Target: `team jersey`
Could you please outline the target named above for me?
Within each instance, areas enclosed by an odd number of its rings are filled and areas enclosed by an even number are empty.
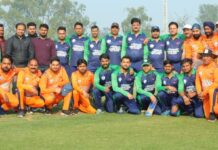
[[[71,60],[70,61],[71,66],[77,66],[77,61],[80,59],[84,58],[84,57],[85,41],[89,38],[85,36],[79,37],[76,35],[72,35],[70,39],[70,41],[72,52],[71,50],[71,55],[69,55]]]
[[[158,75],[159,74],[155,71],[150,71],[147,73],[143,72],[145,71],[141,71],[137,74],[136,79],[136,89],[138,94],[142,94],[146,96],[151,97],[155,92],[156,83],[156,79]]]
[[[100,66],[99,57],[99,56],[105,52],[105,46],[105,42],[101,42],[104,40],[101,38],[100,37],[98,41],[94,41],[94,40],[90,38],[90,39],[86,41],[85,46],[85,51],[84,58],[88,63],[88,69],[93,72],[95,72],[98,67]]]
[[[56,73],[53,72],[50,68],[45,71],[40,80],[39,85],[40,89],[42,94],[47,94],[55,92],[55,90],[57,87],[62,88],[65,84],[69,83],[69,79],[65,69],[62,66],[59,71]]]
[[[128,70],[127,74],[122,73],[120,69],[117,70],[112,73],[112,87],[115,92],[118,92],[125,96],[126,96],[130,93],[133,94],[133,89],[135,78],[135,74],[131,75],[129,71]]]
[[[155,39],[150,39],[147,45],[148,50],[148,54],[147,58],[151,61],[152,65],[155,69],[163,69],[163,62],[165,58],[165,42],[162,40],[158,39],[158,41],[153,40]]]
[[[181,73],[181,77],[183,82],[184,87],[184,91],[187,92],[196,92],[195,80],[196,78],[196,71],[194,68],[191,72],[191,75],[185,74],[186,73]]]
[[[105,43],[106,48],[105,49],[107,54],[109,55],[110,59],[110,64],[115,65],[120,65],[121,59],[121,55],[122,43],[123,37],[119,35],[115,38],[115,37],[111,35],[107,35],[105,38],[105,41],[106,45]]]
[[[111,79],[111,75],[113,72],[114,71],[118,69],[120,67],[116,65],[109,65],[109,68],[107,69],[103,69],[105,68],[100,67],[96,70],[94,78],[94,86],[101,91],[105,91],[106,86],[107,87],[111,87],[112,85]]]

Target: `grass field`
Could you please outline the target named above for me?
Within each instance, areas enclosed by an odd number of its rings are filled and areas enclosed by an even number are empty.
[[[0,117],[0,149],[3,150],[77,150],[145,150],[153,149],[152,150],[160,149],[173,150],[214,150],[218,149],[218,121],[214,123],[210,123],[203,119],[197,119],[189,117],[180,117],[176,118],[172,117],[155,116],[151,118],[145,118],[144,115],[140,115],[136,116],[127,114],[109,114],[105,113],[100,115],[91,115],[79,114],[75,116],[62,116],[59,114],[48,116],[37,113],[32,115],[28,115],[22,119],[13,114]]]

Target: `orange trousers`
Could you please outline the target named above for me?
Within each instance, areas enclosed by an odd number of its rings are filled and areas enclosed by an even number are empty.
[[[214,111],[218,116],[218,108],[217,104],[218,100],[217,102],[217,98],[214,94],[215,90],[216,89],[212,88],[210,89],[209,90],[209,91],[206,96],[204,96],[203,102],[203,106],[204,112],[206,119],[209,119],[210,113],[213,112],[214,109]]]
[[[94,114],[96,113],[96,111],[91,105],[89,99],[79,93],[78,91],[74,90],[73,91],[74,107],[73,105],[74,109],[78,109],[77,108],[81,111],[85,113]]]
[[[6,111],[10,111],[8,110],[13,109],[17,107],[18,107],[19,103],[19,102],[16,96],[11,93],[7,92],[4,92],[8,98],[8,102],[5,102],[2,95],[0,93],[0,101],[1,107]]]
[[[25,106],[25,105],[29,106],[33,108],[39,108],[44,107],[44,103],[43,99],[40,98],[40,96],[33,96],[29,97],[25,96],[25,90],[20,88],[18,89],[19,93],[19,96],[18,96],[20,104],[20,109],[24,110]]]
[[[45,101],[45,105],[48,109],[52,109],[54,105],[57,105],[62,99],[67,102],[70,102],[71,96],[72,98],[72,94],[71,92],[69,93],[65,96],[63,96],[59,94],[54,93],[46,94],[41,94]],[[67,106],[63,107],[65,108]],[[66,110],[67,110],[67,109],[63,109]]]

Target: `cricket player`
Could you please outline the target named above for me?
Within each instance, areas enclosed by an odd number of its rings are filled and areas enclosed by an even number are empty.
[[[134,97],[133,94],[133,90],[135,78],[135,75],[130,73],[131,59],[129,56],[123,56],[121,60],[121,65],[120,69],[117,70],[112,73],[112,87],[115,93],[114,95],[113,95],[116,107],[119,109],[121,105],[125,105],[123,106],[127,107],[127,112],[133,114],[139,114],[140,112]]]

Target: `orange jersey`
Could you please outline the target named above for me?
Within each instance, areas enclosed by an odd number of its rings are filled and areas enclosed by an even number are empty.
[[[191,59],[192,57],[191,46],[192,38],[188,38],[190,39],[185,39],[183,43],[183,48],[184,56],[182,57],[187,58]]]
[[[207,66],[202,65],[197,69],[196,78],[196,85],[197,93],[199,93],[204,92],[202,93],[207,94],[210,88],[214,88],[218,87],[218,70],[217,65],[213,62]]]
[[[80,72],[79,74],[79,71],[75,71],[77,72],[72,73],[72,83],[74,90],[78,91],[81,94],[83,94],[84,91],[87,92],[89,91],[91,86],[93,85],[94,81],[94,77],[93,73],[92,73],[89,71],[87,71],[83,76]]]
[[[197,40],[193,38],[191,42],[191,47],[192,59],[195,59],[193,60],[198,59],[199,59],[199,53],[203,53],[203,52],[206,48],[206,43],[204,37],[205,36],[202,36]]]
[[[18,72],[15,68],[11,69],[8,73],[4,73],[1,68],[1,65],[0,67],[0,88],[4,90],[5,91],[9,92],[10,90],[10,86],[15,76],[16,76]]]
[[[42,76],[39,83],[39,88],[40,86],[41,92],[42,94],[51,93],[55,92],[55,90],[57,87],[61,87],[62,88],[65,84],[69,83],[69,79],[65,69],[62,66],[61,69],[56,73],[53,72],[49,69],[48,68]]]
[[[205,36],[204,40],[206,44],[207,48],[211,49],[215,54],[218,54],[218,35],[214,34],[211,38],[207,38],[205,35],[204,38]]]
[[[39,70],[35,73],[34,74],[29,71],[29,68],[25,68],[18,73],[17,84],[18,89],[20,88],[24,88],[22,89],[29,91],[30,93],[32,89],[33,90],[34,87],[36,89],[39,85],[40,78],[42,74],[40,70]]]

